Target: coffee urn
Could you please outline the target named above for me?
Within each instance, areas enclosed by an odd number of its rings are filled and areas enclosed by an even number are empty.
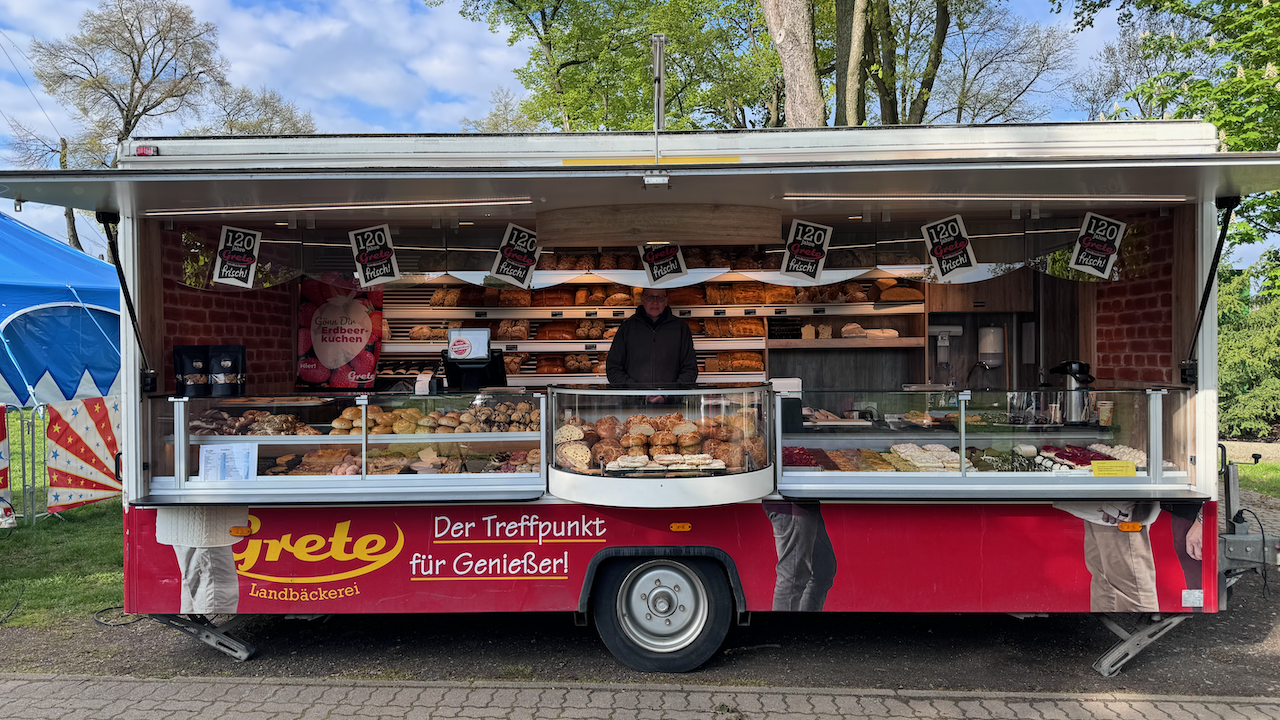
[[[1090,373],[1090,365],[1081,361],[1069,360],[1063,362],[1049,371],[1054,374],[1062,374],[1066,376],[1066,388],[1068,392],[1064,393],[1063,404],[1063,419],[1068,424],[1086,424],[1090,419],[1089,406],[1089,386],[1096,380]]]

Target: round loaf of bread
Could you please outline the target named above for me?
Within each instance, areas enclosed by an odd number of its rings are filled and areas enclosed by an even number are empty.
[[[614,416],[606,416],[596,421],[595,425],[596,431],[602,440],[616,440],[623,434],[621,431],[621,424],[618,418]]]
[[[626,454],[630,456],[648,456],[647,446],[633,446],[628,449]]]
[[[351,420],[359,419],[362,415],[361,408],[358,406],[352,406],[344,409],[341,415],[342,419]]]
[[[437,419],[437,422],[440,428],[456,428],[460,423],[460,419],[447,415]]]
[[[720,441],[713,438],[709,438],[704,441],[702,447],[703,453],[709,454],[714,456],[716,451],[723,443]]]
[[[648,445],[648,438],[641,434],[626,434],[620,438],[619,442],[622,447],[642,447]]]
[[[732,468],[741,468],[744,464],[744,453],[743,448],[739,445],[728,443],[722,443],[716,450],[714,454],[715,458],[721,460],[728,466]]]
[[[684,455],[692,455],[699,454],[703,451],[702,443],[700,442],[693,445],[681,445],[678,450],[679,454]]]
[[[340,417],[332,420],[332,427],[335,429],[341,429],[348,430],[354,427],[352,420],[344,417]]]
[[[672,445],[654,445],[650,448],[652,456],[677,454],[676,448]]]
[[[696,432],[688,432],[688,433],[677,436],[677,444],[682,447],[698,445],[702,444],[702,438],[700,434]]]
[[[762,437],[748,437],[742,441],[742,446],[749,455],[757,467],[762,468],[767,465],[767,452],[765,443]]]
[[[653,433],[649,440],[651,444],[659,446],[671,446],[676,444],[677,440],[677,436],[672,432],[663,430]]]

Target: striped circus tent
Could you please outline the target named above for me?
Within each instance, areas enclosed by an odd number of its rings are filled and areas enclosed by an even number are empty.
[[[115,458],[119,448],[117,439],[121,423],[120,403],[117,395],[56,403],[47,406],[48,414],[46,425],[46,463],[48,471],[48,511],[52,513],[121,495],[122,487],[116,472]]]

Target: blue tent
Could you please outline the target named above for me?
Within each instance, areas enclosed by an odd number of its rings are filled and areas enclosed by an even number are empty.
[[[90,257],[6,215],[0,213],[0,403],[23,406],[108,395],[116,392],[120,365],[120,290],[114,266]]]

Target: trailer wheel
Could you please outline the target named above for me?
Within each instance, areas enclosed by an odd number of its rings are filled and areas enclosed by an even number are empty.
[[[720,567],[713,561],[695,558],[677,560],[662,558],[611,563],[602,568],[593,595],[593,612],[597,629],[605,645],[624,664],[644,672],[685,672],[697,668],[717,651],[727,634],[732,610],[732,600],[726,577]]]

